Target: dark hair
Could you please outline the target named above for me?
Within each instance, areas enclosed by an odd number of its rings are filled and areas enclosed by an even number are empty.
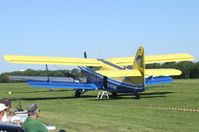
[[[1,100],[0,98],[0,103],[6,104],[5,105],[5,106],[10,107],[11,107],[11,105],[12,103],[10,99],[6,98],[2,98]]]
[[[34,104],[29,104],[27,110],[28,116],[30,116],[34,115],[38,112],[40,112],[39,107],[38,109],[38,104],[32,103]]]
[[[59,130],[59,132],[67,132],[64,130]]]

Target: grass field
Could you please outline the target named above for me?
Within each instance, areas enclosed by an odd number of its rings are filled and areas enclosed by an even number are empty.
[[[60,129],[65,129],[69,132],[100,132],[104,131],[115,132],[121,132],[152,131],[167,131],[186,132],[199,131],[199,112],[189,112],[170,110],[166,109],[162,110],[145,108],[146,107],[183,108],[199,109],[199,80],[177,80],[172,84],[147,88],[146,92],[141,95],[141,99],[139,100],[132,99],[132,95],[120,96],[114,99],[106,100],[96,100],[97,91],[88,92],[80,98],[74,98],[74,91],[59,89],[49,92],[48,89],[38,89],[32,88],[27,85],[22,83],[12,84],[0,84],[0,98],[7,97],[13,100],[14,109],[21,99],[23,107],[25,110],[28,103],[37,103],[40,105],[41,113],[41,120],[46,124],[50,123],[56,126],[58,131]],[[8,91],[12,91],[12,94],[8,94]]]

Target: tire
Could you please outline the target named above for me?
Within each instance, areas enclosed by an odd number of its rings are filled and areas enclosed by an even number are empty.
[[[117,92],[112,92],[112,96],[115,97],[117,97]]]
[[[80,97],[81,95],[81,90],[77,89],[75,92],[75,97]]]

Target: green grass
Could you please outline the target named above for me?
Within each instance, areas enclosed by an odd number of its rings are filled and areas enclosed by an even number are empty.
[[[107,100],[96,100],[97,91],[92,91],[84,94],[82,98],[74,98],[74,91],[59,89],[52,92],[48,92],[48,89],[40,89],[32,88],[23,83],[11,84],[0,84],[0,98],[7,97],[13,100],[13,107],[15,108],[21,99],[24,110],[29,103],[37,103],[40,105],[41,113],[41,120],[46,124],[50,123],[56,126],[58,131],[60,129],[65,129],[70,132],[100,132],[104,131],[117,132],[147,131],[159,131],[157,132],[166,131],[186,131],[199,131],[199,112],[188,112],[169,110],[165,110],[147,109],[142,107],[149,107],[153,106],[161,107],[186,108],[199,109],[199,80],[177,80],[172,84],[147,88],[146,92],[142,95],[140,100],[132,99],[132,96],[119,96],[118,98]],[[12,91],[12,94],[8,94],[8,91]]]

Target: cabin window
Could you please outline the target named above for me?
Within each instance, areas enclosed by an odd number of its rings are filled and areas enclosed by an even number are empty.
[[[142,56],[140,55],[139,54],[136,58],[137,63],[139,67],[143,67],[142,62]]]

